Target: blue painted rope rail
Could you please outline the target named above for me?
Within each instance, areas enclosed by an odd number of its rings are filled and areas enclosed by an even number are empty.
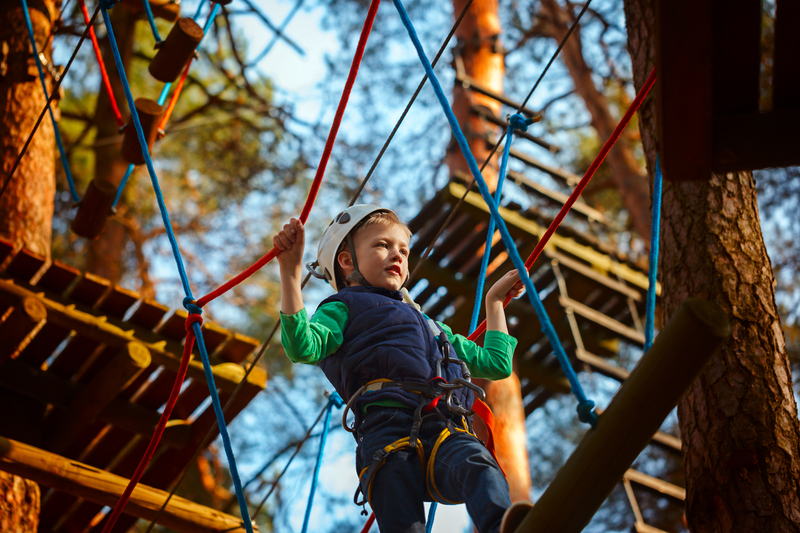
[[[324,450],[326,443],[332,415],[332,411],[334,407],[340,408],[344,406],[344,402],[338,393],[334,392],[330,394],[326,411],[322,433],[310,491],[302,528],[302,533],[307,533],[308,525],[314,497],[318,481],[319,473],[321,466]]]
[[[59,151],[62,163],[67,179],[71,197],[74,203],[81,201],[76,189],[66,153],[57,123],[51,106],[48,102],[47,108],[49,112],[55,135],[56,141]],[[46,101],[50,100],[43,69],[36,42],[28,5],[26,0],[21,0],[25,21],[40,80]]]
[[[596,426],[598,416],[594,412],[594,402],[586,398],[582,387],[540,299],[521,258],[515,244],[484,180],[466,139],[427,57],[405,9],[400,0],[394,0],[394,4],[411,39],[449,123],[452,131],[467,162],[471,173],[478,184],[480,192],[496,223],[513,264],[518,271],[525,287],[527,295],[536,312],[543,331],[548,339],[570,384],[573,393],[578,400],[577,410],[580,421]]]
[[[163,196],[149,151],[143,130],[137,114],[133,112],[131,116],[155,193],[160,212],[185,293],[184,305],[191,314],[200,314],[203,310],[193,303],[194,299],[175,235],[171,225]],[[224,446],[244,526],[248,533],[252,533],[253,529],[237,469],[218,395],[214,383],[207,352],[202,335],[202,331],[199,324],[195,322],[192,325],[201,355],[211,398]],[[107,29],[109,41],[129,108],[135,110],[134,99],[126,75],[107,9],[105,5],[100,9]]]
[[[515,114],[509,118],[509,123],[506,130],[506,142],[503,152],[499,171],[498,182],[495,192],[494,199],[495,205],[498,206],[502,195],[502,190],[505,179],[512,140],[514,131],[519,130],[523,132],[527,131],[527,126],[533,123],[533,119],[527,119],[519,114]],[[490,258],[495,228],[494,218],[490,218],[487,230],[488,232],[478,280],[478,286],[476,292],[476,297],[469,329],[469,334],[473,333],[477,327],[479,318],[486,275]]]
[[[660,159],[658,154],[656,158],[653,197],[649,265],[648,278],[649,282],[648,287],[646,307],[645,334],[644,352],[647,352],[653,344],[654,336],[654,321],[656,301],[657,272],[660,238],[660,220],[663,178],[660,165]]]

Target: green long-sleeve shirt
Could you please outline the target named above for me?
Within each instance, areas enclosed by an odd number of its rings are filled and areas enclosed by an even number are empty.
[[[309,321],[305,308],[292,316],[281,313],[281,341],[287,356],[294,363],[315,364],[335,352],[341,346],[349,314],[347,306],[341,302],[330,302],[320,306]],[[473,377],[494,380],[506,378],[511,374],[513,352],[517,343],[516,339],[503,332],[491,330],[486,332],[483,348],[462,335],[454,334],[448,326],[437,322],[448,337],[459,358],[464,361]]]

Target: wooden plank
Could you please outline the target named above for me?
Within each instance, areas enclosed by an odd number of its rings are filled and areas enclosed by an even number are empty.
[[[647,488],[656,493],[670,498],[676,501],[681,502],[685,501],[686,494],[686,490],[673,484],[667,482],[655,477],[645,474],[634,469],[628,469],[624,474],[623,478]]]
[[[111,287],[111,282],[103,277],[92,274],[93,273],[84,272],[80,280],[73,286],[68,295],[70,299],[83,303],[91,307],[95,305],[101,298]]]
[[[87,465],[8,439],[0,438],[0,469],[61,491],[113,508],[127,486],[129,480]],[[202,533],[245,532],[239,519],[174,495],[157,522],[161,525],[186,533]],[[154,519],[168,493],[140,484],[135,488],[125,509],[126,513],[149,520]]]
[[[15,357],[25,346],[42,324],[47,315],[47,310],[39,298],[28,296],[17,303],[10,314],[0,326],[0,368],[8,361]]]
[[[139,293],[114,285],[100,304],[98,309],[104,313],[122,319],[127,311],[138,301],[140,297]]]
[[[700,181],[710,179],[712,168],[712,111],[713,107],[712,86],[712,54],[713,50],[712,31],[712,1],[698,2],[691,0],[658,0],[657,5],[657,67],[658,77],[656,90],[658,135],[661,145],[660,160],[664,176],[671,181]]]
[[[221,360],[236,363],[242,363],[260,346],[260,342],[256,339],[240,333],[234,333],[219,351],[218,356]]]
[[[54,374],[30,366],[19,361],[10,361],[0,374],[0,386],[48,403],[59,409],[66,409],[70,403],[83,389],[82,385],[72,383]],[[120,397],[114,399],[97,415],[100,420],[148,438],[152,435],[158,421],[159,414]],[[161,440],[170,447],[183,448],[188,444],[192,431],[187,427],[167,427]]]
[[[36,275],[46,262],[46,258],[27,249],[21,249],[14,257],[6,269],[5,274],[24,281],[28,282]]]
[[[60,294],[64,292],[82,273],[78,270],[55,259],[37,283],[37,287],[41,287]]]
[[[511,180],[520,185],[523,189],[533,193],[558,206],[562,206],[569,200],[569,195],[554,191],[543,186],[521,174],[514,171],[509,171],[508,176]],[[585,218],[591,222],[597,222],[616,232],[622,232],[626,229],[615,222],[608,219],[599,211],[583,203],[575,202],[570,210],[570,213],[578,214]]]
[[[44,363],[54,352],[57,348],[70,334],[70,330],[49,322],[46,322],[24,349],[20,353],[18,359],[25,362],[34,367],[38,367]]]
[[[715,117],[713,124],[713,164],[715,172],[730,172],[746,170],[753,170],[771,167],[796,166],[800,165],[800,152],[797,148],[800,137],[797,132],[797,125],[800,118],[800,107],[765,113],[757,113],[734,115],[724,115]]]
[[[545,173],[566,185],[566,186],[573,187],[579,183],[581,177],[563,169],[552,167],[541,162],[535,158],[529,155],[511,148],[509,155],[513,158],[518,160],[530,167]],[[504,147],[500,147],[499,150]]]
[[[578,349],[576,352],[576,357],[579,361],[588,365],[594,370],[601,374],[616,380],[622,382],[629,377],[630,372],[602,358],[583,350]]]
[[[562,252],[579,258],[600,272],[613,273],[626,282],[646,290],[649,284],[646,274],[626,262],[621,262],[588,246],[581,245],[556,233],[551,238],[548,245]],[[500,207],[499,211],[513,237],[537,241],[547,229],[516,212]],[[489,209],[478,192],[469,192],[461,208],[475,216],[488,216]],[[458,199],[464,194],[465,190],[464,186],[457,183],[450,183],[446,190],[451,198]]]
[[[140,326],[147,329],[153,329],[159,324],[164,316],[169,311],[169,307],[163,305],[153,300],[146,299],[141,301],[139,305],[128,320],[132,324]]]
[[[482,119],[500,127],[504,127],[507,125],[505,121],[497,117],[492,113],[488,112],[487,108],[477,105],[479,106],[472,106],[470,111]],[[525,139],[546,149],[552,153],[556,153],[560,152],[560,148],[526,132],[515,131],[515,136],[520,138]]]
[[[64,305],[51,299],[42,300],[47,310],[48,320],[62,327],[73,330],[82,335],[90,336],[94,341],[110,346],[121,347],[132,341],[141,341],[151,353],[154,363],[176,372],[182,356],[182,349],[176,353],[166,349],[169,345],[164,342],[146,342],[135,337],[132,330],[126,331],[102,318],[78,310],[73,306]],[[7,280],[0,279],[0,301],[10,305],[15,305],[25,297],[36,295],[30,291]],[[236,388],[238,381],[232,381],[229,373],[224,372],[217,375],[217,368],[224,365],[217,365],[211,368],[215,375],[216,384],[219,389],[230,392]],[[192,360],[186,373],[188,378],[205,381],[205,374],[201,362]]]
[[[45,433],[45,441],[48,449],[56,453],[62,453],[84,428],[94,421],[104,408],[146,368],[150,365],[151,359],[149,352],[142,344],[132,342],[112,360],[108,361],[104,368],[77,394],[73,398],[66,411],[57,417],[48,419],[49,423]]]
[[[221,346],[231,335],[230,331],[212,322],[209,321],[202,324],[201,329],[204,341],[209,354],[213,354],[217,348]]]
[[[177,309],[157,328],[156,333],[164,337],[175,340],[182,340],[186,335],[185,322],[189,312],[181,309]]]
[[[760,91],[759,80],[761,61],[761,0],[714,0],[713,5],[713,56],[712,60],[713,115],[752,113],[758,112]],[[740,136],[744,130],[739,130]]]
[[[636,330],[625,325],[581,303],[566,297],[559,297],[559,301],[563,307],[571,307],[575,313],[612,332],[618,335],[626,338],[640,345],[644,345],[644,335]]]
[[[776,0],[773,79],[773,110],[780,110],[800,107],[800,33],[797,28],[800,24],[800,3],[795,0]]]

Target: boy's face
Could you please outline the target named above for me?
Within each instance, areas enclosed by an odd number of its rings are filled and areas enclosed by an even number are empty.
[[[399,290],[407,278],[408,272],[409,239],[404,228],[396,224],[375,224],[364,227],[354,235],[354,245],[357,257],[358,267],[362,275],[374,286],[390,290]],[[352,272],[352,263],[347,252],[343,252],[339,257],[340,264],[347,273]]]

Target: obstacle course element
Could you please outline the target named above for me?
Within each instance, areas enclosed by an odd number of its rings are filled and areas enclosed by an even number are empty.
[[[589,431],[519,527],[518,532],[578,533],[587,525],[594,514],[667,416],[709,360],[729,337],[731,330],[728,318],[716,304],[702,300],[690,299],[683,303],[615,396],[594,430]]]
[[[72,231],[78,235],[91,240],[96,240],[102,232],[107,219],[111,213],[117,189],[109,182],[93,179],[88,185],[71,226]]]
[[[108,470],[111,474],[129,478],[159,419],[159,411],[170,391],[184,346],[186,311],[169,312],[168,307],[140,297],[136,292],[123,289],[103,278],[82,272],[58,262],[48,263],[41,257],[26,250],[15,252],[10,243],[0,239],[0,312],[9,316],[0,326],[0,396],[28,415],[22,420],[0,422],[0,434],[48,452],[56,453],[71,461],[78,459],[93,469]],[[145,474],[141,482],[155,489],[166,489],[182,471],[202,443],[207,432],[217,427],[214,411],[207,403],[209,393],[202,363],[190,361],[187,376],[191,381],[181,392],[150,469]],[[257,341],[207,322],[201,327],[210,357],[211,369],[222,400],[226,402],[246,372],[241,365],[259,345]],[[102,508],[115,502],[79,501],[77,496],[54,487],[43,493],[40,521],[48,531],[101,531]],[[255,367],[225,418],[230,422],[266,385],[266,373]],[[115,531],[126,531],[136,520],[135,507],[119,519]],[[164,499],[160,494],[151,508],[156,510]],[[65,417],[73,421],[65,427],[61,419]],[[47,416],[40,409],[50,406]]]
[[[148,68],[154,78],[165,83],[171,83],[175,81],[195,52],[204,35],[203,28],[191,18],[185,17],[179,19],[158,49]]]
[[[140,16],[146,14],[145,2],[149,3],[148,7],[153,16],[170,22],[175,22],[180,16],[180,3],[169,0],[140,0],[122,0],[121,4],[132,16]]]
[[[157,136],[158,130],[158,120],[163,111],[162,106],[157,102],[147,98],[140,97],[135,100],[135,106],[138,117],[144,132],[148,150],[151,150]],[[121,155],[125,160],[134,165],[141,165],[145,164],[145,160],[139,140],[131,118],[124,135],[121,151]]]
[[[661,160],[665,177],[672,181],[709,180],[712,171],[720,173],[771,167],[800,165],[796,127],[800,119],[799,95],[800,77],[800,3],[793,1],[775,2],[774,48],[773,76],[762,80],[762,3],[756,0],[737,0],[733,2],[703,2],[700,7],[690,0],[658,3],[657,34],[658,68],[662,75],[660,90],[656,92]],[[759,109],[766,79],[771,87],[773,109]],[[692,9],[693,16],[685,17],[686,9]]]

